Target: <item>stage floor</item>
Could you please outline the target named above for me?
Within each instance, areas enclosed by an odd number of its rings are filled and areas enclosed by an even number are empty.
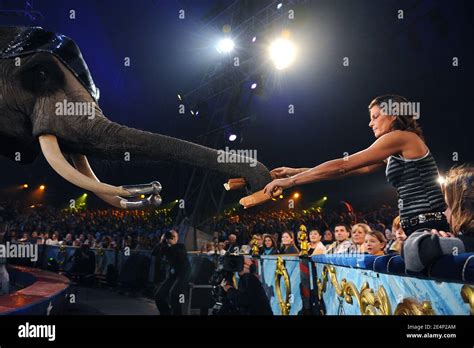
[[[155,304],[154,300],[141,296],[134,297],[123,295],[112,290],[84,287],[77,287],[76,304],[70,304],[65,314],[68,315],[158,315],[158,311]]]

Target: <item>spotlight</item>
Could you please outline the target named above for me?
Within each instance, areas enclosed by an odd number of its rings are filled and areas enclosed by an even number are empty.
[[[26,189],[30,186],[28,184],[24,184],[21,186],[25,189]]]
[[[277,70],[282,70],[289,67],[294,61],[296,57],[296,48],[294,44],[290,41],[286,39],[281,38],[276,40],[271,44],[270,49],[270,56]]]
[[[190,112],[194,117],[195,114],[193,110],[191,110]]]
[[[176,198],[175,203],[178,203],[180,201],[177,199]]]
[[[180,102],[181,100],[182,102],[182,98],[180,94],[177,95],[177,96]]]
[[[140,196],[141,199],[144,199],[145,197],[144,193],[143,195],[142,193]]]
[[[88,194],[86,193],[84,193],[83,196],[85,198],[87,198]]]
[[[199,111],[196,111],[195,115],[198,116],[199,115]]]
[[[445,177],[444,177],[441,175],[439,175],[437,180],[440,185],[443,185],[446,181]]]
[[[232,142],[235,141],[237,139],[237,135],[235,134],[230,134],[228,139],[230,139],[228,140]]]
[[[297,191],[293,196],[293,198],[297,199],[301,196],[300,195]]]
[[[252,83],[251,87],[249,87],[253,90],[257,88],[258,84],[256,83]]]
[[[230,38],[226,38],[221,40],[220,40],[217,45],[216,48],[219,53],[230,53],[234,48],[234,44],[233,40],[229,39]]]
[[[278,10],[282,8],[283,4],[282,3],[278,3],[280,4],[277,4],[277,8]]]
[[[255,41],[256,43],[256,39],[257,39],[255,35],[252,39],[253,44]]]
[[[40,185],[39,189],[42,191],[44,191],[46,187],[44,186],[46,185]]]
[[[325,201],[328,199],[327,196],[324,196],[323,199]]]
[[[279,198],[282,199],[283,199],[283,195],[280,195]]]

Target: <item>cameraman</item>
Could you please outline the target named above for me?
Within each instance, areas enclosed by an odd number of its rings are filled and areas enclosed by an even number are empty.
[[[245,315],[273,315],[268,298],[259,279],[255,265],[253,265],[252,260],[248,258],[244,258],[243,269],[238,273],[239,277],[238,290],[228,284],[233,284],[227,279],[224,280],[222,286],[226,294],[228,302],[233,304],[237,304],[238,310],[238,314]]]
[[[182,315],[182,305],[186,302],[189,283],[188,284],[191,267],[189,262],[184,244],[178,242],[179,237],[177,231],[171,230],[163,235],[156,254],[156,259],[159,264],[164,259],[169,265],[169,270],[165,280],[161,284],[158,288],[155,297],[156,305],[161,315]],[[157,273],[161,269],[158,264]]]

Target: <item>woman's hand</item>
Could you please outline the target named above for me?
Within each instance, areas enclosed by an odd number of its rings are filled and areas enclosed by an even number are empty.
[[[439,231],[435,229],[433,229],[432,228],[431,233],[440,236],[438,237],[442,237],[449,238],[454,237],[456,236],[452,233],[451,232]]]
[[[270,173],[273,179],[287,178],[288,177],[295,175],[299,173],[298,169],[294,168],[286,167],[280,167],[272,170]]]
[[[264,191],[264,193],[268,195],[272,198],[277,190],[280,189],[285,190],[283,189],[289,188],[293,186],[292,180],[288,179],[290,178],[286,178],[284,179],[278,179],[274,180],[265,186]]]

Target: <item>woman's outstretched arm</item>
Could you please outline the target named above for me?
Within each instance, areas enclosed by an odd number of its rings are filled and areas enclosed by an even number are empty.
[[[327,180],[340,178],[353,174],[363,174],[368,173],[375,168],[380,168],[381,164],[385,159],[394,154],[401,153],[410,135],[402,131],[393,131],[380,137],[368,148],[347,157],[328,161],[310,169],[287,178],[274,180],[266,186],[264,192],[270,195],[278,187],[283,189],[295,186]]]

